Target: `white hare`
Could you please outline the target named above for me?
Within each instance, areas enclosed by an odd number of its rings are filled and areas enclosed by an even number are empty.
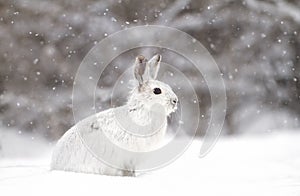
[[[129,151],[140,152],[146,152],[155,149],[163,140],[167,127],[167,119],[168,115],[177,109],[178,98],[168,85],[156,79],[161,60],[161,55],[156,55],[149,60],[140,55],[136,59],[134,65],[134,74],[137,84],[131,91],[127,104],[123,106],[106,110],[89,117],[79,122],[69,130],[65,134],[58,142],[53,153],[51,167],[54,170],[60,170],[89,173],[108,175],[131,176],[135,176],[135,161],[129,160],[113,149],[112,145],[108,145],[108,141],[121,148]],[[116,168],[97,157],[98,153],[103,155],[118,163],[121,167]]]

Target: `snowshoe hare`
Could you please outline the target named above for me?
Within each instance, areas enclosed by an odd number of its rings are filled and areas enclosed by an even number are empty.
[[[178,98],[168,84],[156,80],[162,56],[158,55],[153,56],[149,61],[141,55],[136,58],[134,65],[134,76],[136,81],[136,85],[131,92],[127,104],[123,106],[106,110],[95,114],[83,120],[78,123],[65,133],[63,137],[58,142],[53,153],[51,166],[52,170],[59,170],[107,175],[130,176],[135,176],[135,161],[128,160],[106,145],[106,140],[110,140],[115,145],[129,151],[138,152],[146,152],[155,149],[163,140],[167,127],[167,117],[177,109]],[[91,149],[97,149],[122,165],[122,168],[116,168],[102,161],[93,153]],[[145,131],[152,133],[145,135],[144,128],[149,130]],[[158,105],[161,107],[154,107]]]

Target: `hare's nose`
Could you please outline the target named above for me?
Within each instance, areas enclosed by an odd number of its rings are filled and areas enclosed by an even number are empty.
[[[172,99],[171,102],[175,105],[176,104],[178,100],[176,99]]]

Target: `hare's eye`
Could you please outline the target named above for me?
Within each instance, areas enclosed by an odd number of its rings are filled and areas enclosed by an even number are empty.
[[[154,88],[153,92],[155,93],[153,94],[161,94],[161,89],[159,88]]]

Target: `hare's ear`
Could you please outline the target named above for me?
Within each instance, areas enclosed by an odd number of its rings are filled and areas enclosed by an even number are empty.
[[[149,80],[149,76],[147,64],[147,60],[144,56],[140,55],[138,57],[137,55],[134,65],[134,75],[137,80],[138,81],[140,86],[141,86],[146,82]]]
[[[156,79],[157,77],[160,66],[161,59],[162,59],[161,55],[157,54],[155,55],[151,58],[147,64],[147,65],[149,68],[149,75],[152,79]]]

